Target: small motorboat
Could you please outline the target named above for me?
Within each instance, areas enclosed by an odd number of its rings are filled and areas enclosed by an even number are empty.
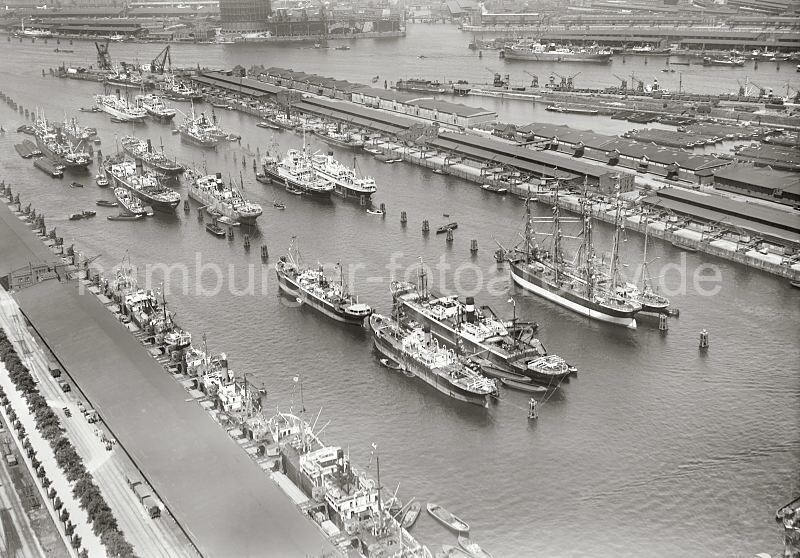
[[[106,187],[110,184],[106,176],[100,174],[95,177],[95,178],[97,186],[102,187]]]
[[[442,545],[442,552],[436,554],[437,558],[469,558],[470,555],[461,549],[457,547],[450,545]]]
[[[295,188],[293,187],[287,187],[286,190],[288,192],[291,194],[296,195],[303,195],[303,191]]]
[[[135,221],[139,220],[144,219],[145,215],[143,214],[121,214],[117,215],[107,216],[107,220],[112,221]]]
[[[407,530],[411,528],[414,524],[419,516],[421,509],[421,504],[415,501],[410,503],[408,509],[404,513],[402,517],[401,522],[402,528]]]
[[[230,105],[226,103],[217,103],[211,102],[212,107],[226,109],[230,107]]]
[[[350,47],[347,45],[343,45],[335,47],[335,50],[346,51],[350,50]]]
[[[458,542],[462,549],[472,558],[492,558],[492,555],[483,549],[478,544],[471,541],[471,539],[467,536],[459,534],[458,538]]]
[[[452,222],[445,225],[438,227],[436,231],[436,234],[442,234],[457,229],[458,225],[457,222]]]
[[[119,203],[114,201],[104,200],[97,200],[95,205],[102,207],[118,207]]]
[[[800,288],[800,280],[791,280],[790,283],[791,286],[795,288]]]
[[[282,129],[277,125],[269,121],[265,120],[263,121],[259,121],[256,125],[256,126],[261,128],[278,130]]]
[[[381,358],[380,363],[385,367],[392,370],[401,370],[402,368],[398,363],[390,359],[386,358]]]
[[[507,378],[500,378],[501,383],[508,388],[529,393],[547,393],[547,387],[531,384],[529,378],[527,383]]]
[[[285,203],[281,202],[276,200],[276,201],[273,202],[273,206],[278,209],[283,210],[285,210],[286,206]]]
[[[447,527],[459,533],[468,533],[470,528],[468,524],[457,517],[438,504],[432,503],[428,503],[426,507],[429,514]]]
[[[73,181],[70,185],[71,188],[83,188],[84,186],[83,184],[75,181]]]
[[[448,173],[447,171],[442,168],[435,168],[431,171],[435,174],[442,175],[447,175]]]
[[[371,215],[384,215],[385,213],[383,210],[379,209],[367,209],[366,212],[367,213]]]
[[[489,184],[485,184],[480,187],[486,191],[499,194],[506,194],[508,190],[507,188],[500,186]]]
[[[84,217],[83,213],[73,213],[69,215],[69,220],[80,220],[84,218]]]
[[[80,213],[83,215],[83,218],[90,218],[96,216],[96,211],[90,210],[84,210]]]
[[[205,227],[207,231],[215,236],[220,237],[226,237],[226,231],[221,227],[215,223],[208,223]]]

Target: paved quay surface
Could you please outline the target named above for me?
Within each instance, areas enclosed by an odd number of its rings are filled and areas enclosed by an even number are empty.
[[[87,289],[80,293],[78,283],[49,280],[15,293],[14,297],[21,310],[81,393],[98,412],[102,420],[130,457],[202,556],[239,557],[259,556],[304,557],[335,554],[335,549],[258,465],[194,401],[188,401],[186,392]],[[9,256],[21,262],[30,254],[31,259],[44,259],[38,238],[4,203],[0,203],[0,219],[7,234],[0,236],[0,262]],[[89,464],[102,469],[100,463]]]
[[[16,339],[20,339],[27,352],[20,357],[37,379],[40,393],[44,396],[59,418],[71,441],[97,483],[127,539],[141,556],[171,558],[188,557],[198,555],[185,538],[171,529],[170,520],[166,517],[151,520],[126,482],[126,476],[135,477],[120,451],[115,447],[112,451],[108,451],[98,435],[99,429],[88,422],[72,397],[62,392],[56,379],[49,374],[48,359],[34,337],[24,325],[24,320],[15,302],[7,292],[0,288],[0,325]],[[66,417],[64,408],[70,409],[71,417]]]

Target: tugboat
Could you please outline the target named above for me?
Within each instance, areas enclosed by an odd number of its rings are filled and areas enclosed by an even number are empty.
[[[120,141],[124,151],[126,153],[135,159],[140,159],[145,166],[161,175],[174,176],[181,174],[185,171],[185,167],[179,163],[174,159],[170,159],[166,156],[162,145],[160,151],[154,150],[150,139],[144,140],[131,136],[125,136]]]
[[[157,177],[144,171],[141,160],[135,161],[126,160],[116,163],[110,162],[105,166],[106,175],[110,177],[116,187],[122,187],[128,189],[133,194],[155,210],[168,213],[174,212],[182,199],[179,193],[167,187],[163,186]]]
[[[218,225],[216,220],[211,223],[207,223],[205,227],[208,232],[217,237],[224,238],[226,235],[225,229]]]
[[[495,381],[485,377],[471,367],[451,349],[439,345],[427,327],[418,326],[411,328],[402,326],[398,322],[380,314],[373,314],[370,318],[370,324],[376,349],[384,356],[397,363],[406,374],[420,379],[446,395],[457,400],[487,408],[491,396],[497,392]]]
[[[171,122],[177,113],[176,109],[168,107],[158,95],[151,94],[145,95],[137,95],[135,99],[136,105],[144,108],[148,115],[155,120],[161,123],[167,123]]]
[[[132,216],[135,218],[139,218],[144,217],[147,213],[138,197],[132,195],[128,189],[123,187],[116,187],[114,190],[114,195],[120,205],[122,217],[127,216]]]
[[[335,159],[329,151],[327,155],[313,155],[311,159],[313,169],[319,177],[329,181],[333,184],[335,192],[341,196],[359,199],[363,196],[368,199],[376,190],[376,184],[374,178],[357,176],[355,168],[349,168]]]
[[[552,223],[552,234],[548,236],[552,243],[551,251],[543,250],[534,240],[533,218],[530,209],[530,196],[526,200],[526,222],[523,246],[507,252],[512,280],[522,288],[585,316],[598,320],[631,328],[636,328],[636,313],[643,309],[640,304],[616,293],[619,243],[615,240],[612,255],[611,275],[607,276],[600,271],[593,245],[591,215],[584,209],[581,219],[561,219],[558,201],[558,183],[554,191],[552,221],[548,218],[538,220]],[[563,238],[562,229],[564,223],[582,223],[582,230],[577,237],[582,239],[577,264],[569,263],[564,256],[562,245]]]
[[[254,225],[257,219],[263,212],[262,207],[258,204],[249,201],[231,184],[226,184],[223,180],[220,172],[213,175],[198,176],[195,172],[189,170],[186,175],[189,186],[189,197],[200,203],[208,209],[235,222],[250,225]]]
[[[368,304],[359,303],[357,297],[350,293],[343,280],[341,265],[338,266],[339,280],[335,281],[328,279],[321,265],[315,268],[301,266],[299,252],[295,246],[293,240],[288,251],[287,255],[281,256],[280,260],[276,265],[276,271],[279,283],[279,287],[282,291],[334,320],[348,324],[362,326],[364,322],[372,313],[372,309]]]
[[[142,160],[143,165],[161,174],[169,176],[175,176],[185,172],[185,167],[174,160],[169,159],[165,154],[162,146],[160,151],[154,150],[150,139],[142,140],[133,136],[125,136],[120,140],[123,150],[133,158]]]

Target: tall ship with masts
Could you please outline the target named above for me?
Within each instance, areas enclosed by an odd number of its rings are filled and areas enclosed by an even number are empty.
[[[351,293],[344,281],[341,264],[337,265],[339,280],[329,278],[321,265],[310,267],[303,266],[300,260],[299,252],[293,240],[287,254],[281,257],[276,266],[276,271],[280,289],[285,293],[295,298],[302,303],[337,321],[353,325],[363,325],[365,319],[372,315],[372,309],[369,305],[359,302],[357,297]]]
[[[123,149],[127,154],[136,159],[141,159],[144,166],[160,174],[168,176],[175,176],[183,173],[186,169],[182,164],[178,163],[176,159],[170,159],[166,156],[162,145],[160,150],[154,150],[150,139],[144,140],[131,136],[125,136],[119,141]]]
[[[144,171],[140,159],[136,162],[128,160],[116,161],[109,161],[105,166],[106,176],[112,180],[114,186],[125,188],[147,205],[158,211],[165,212],[173,212],[180,202],[181,198],[178,192],[162,185],[157,177]]]
[[[533,336],[539,324],[517,320],[516,311],[516,302],[512,299],[515,314],[511,320],[501,320],[489,306],[476,307],[474,297],[467,297],[463,302],[456,296],[435,296],[428,291],[425,268],[421,264],[417,284],[395,281],[390,284],[396,318],[403,322],[412,322],[428,328],[438,340],[479,364],[484,364],[490,369],[498,369],[503,372],[527,377],[550,386],[556,386],[560,381],[577,372],[576,368],[557,355],[549,355],[540,340]]]
[[[636,328],[636,315],[642,308],[640,303],[617,293],[618,271],[619,229],[615,236],[611,259],[611,271],[609,276],[602,272],[594,249],[592,235],[592,221],[590,213],[584,209],[580,219],[561,217],[558,202],[558,184],[553,195],[553,219],[536,219],[551,224],[553,232],[543,233],[534,230],[534,220],[530,208],[530,196],[526,200],[526,221],[523,245],[512,250],[507,255],[510,265],[512,280],[522,288],[585,316],[598,320],[631,328]],[[576,263],[568,262],[564,257],[562,226],[571,223],[581,223],[580,236],[573,237],[582,241],[578,251]],[[544,249],[536,240],[535,235],[544,236],[549,240],[550,250]]]
[[[192,170],[187,170],[185,178],[189,186],[188,196],[202,204],[208,212],[223,216],[234,222],[253,225],[263,212],[262,208],[259,204],[248,201],[232,183],[224,181],[221,173],[210,175],[199,175]]]
[[[373,334],[374,345],[378,351],[393,362],[408,375],[418,378],[447,396],[467,403],[488,407],[491,396],[497,393],[497,386],[494,380],[487,378],[470,366],[464,358],[457,355],[455,351],[440,344],[432,335],[429,328],[421,326],[407,327],[392,318],[374,313],[370,318],[370,324]]]

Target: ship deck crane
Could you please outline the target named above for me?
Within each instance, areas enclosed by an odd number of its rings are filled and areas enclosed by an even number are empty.
[[[150,71],[154,73],[163,74],[165,70],[165,66],[171,67],[170,45],[166,45],[164,49],[151,61],[150,66]]]

